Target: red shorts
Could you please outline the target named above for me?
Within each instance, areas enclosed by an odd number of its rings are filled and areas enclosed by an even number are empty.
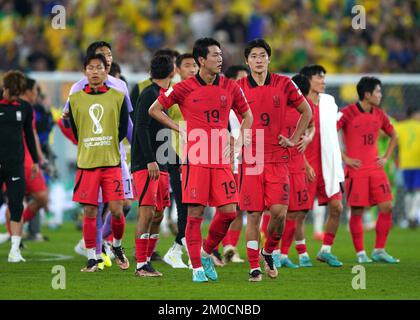
[[[241,165],[241,174],[240,178],[241,182],[239,189],[240,195],[240,209],[252,212],[256,211],[261,212],[277,204],[288,205],[289,203],[290,184],[289,179],[289,172],[286,163],[270,163],[262,165],[256,165],[259,166],[263,166],[262,172],[258,174],[248,174],[247,169],[255,169],[257,166]]]
[[[116,167],[89,169],[79,169],[77,170],[74,190],[73,201],[81,203],[81,204],[98,205],[98,196],[101,188],[103,203],[106,203],[110,201],[124,200],[124,191],[122,179],[121,166]]]
[[[139,206],[154,206],[156,209],[156,211],[163,211],[166,207],[170,206],[169,181],[169,176],[167,172],[160,171],[159,180],[151,180],[149,177],[149,173],[147,169],[143,169],[133,173],[134,184],[136,192],[135,193],[135,197],[139,202]]]
[[[383,169],[378,169],[366,172],[363,176],[349,173],[346,174],[345,186],[347,195],[347,201],[349,206],[360,207],[367,207],[376,205],[383,202],[392,201],[392,190],[387,175]]]
[[[30,194],[39,192],[47,190],[47,186],[42,172],[40,169],[34,178],[32,178],[32,167],[30,166],[26,166],[24,167],[25,177],[25,194]]]
[[[232,203],[238,203],[237,188],[231,168],[214,168],[189,165],[182,165],[182,202],[188,204],[199,204],[205,206],[213,206],[217,207]]]
[[[318,204],[321,206],[327,205],[331,200],[342,200],[342,196],[341,187],[340,185],[340,191],[330,197],[327,196],[325,189],[325,184],[324,180],[322,176],[322,172],[321,170],[317,172],[316,173],[316,177],[314,181],[308,183],[309,203],[311,204],[311,208],[313,208],[313,205],[316,197],[318,197]]]
[[[310,203],[309,199],[308,182],[307,177],[305,172],[301,173],[290,173],[290,195],[288,211],[306,211],[312,209],[312,203]]]

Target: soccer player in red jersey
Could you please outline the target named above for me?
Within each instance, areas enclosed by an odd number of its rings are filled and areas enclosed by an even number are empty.
[[[264,258],[267,275],[271,278],[276,278],[278,273],[273,261],[272,255],[273,251],[278,245],[282,235],[289,202],[289,196],[290,184],[287,163],[290,159],[290,147],[296,146],[308,126],[312,113],[310,107],[299,90],[289,77],[273,74],[268,71],[271,53],[271,49],[268,43],[262,39],[257,39],[248,43],[244,52],[246,62],[252,72],[249,76],[238,81],[247,98],[255,120],[252,127],[252,142],[251,146],[255,152],[256,157],[253,163],[246,154],[249,148],[245,147],[239,178],[240,208],[248,213],[247,217],[246,236],[248,259],[251,267],[249,281],[261,281],[262,277],[259,261],[259,254]],[[288,139],[283,135],[285,127],[285,119],[288,108],[293,108],[301,115],[296,128]],[[268,235],[263,248],[259,252],[259,227],[262,213],[267,209],[270,211],[271,217],[268,227]],[[260,150],[260,140],[257,135],[263,131],[264,136],[262,144],[263,150]]]
[[[242,117],[241,136],[235,144],[237,150],[242,144],[244,131],[252,126],[253,117],[242,91],[235,81],[220,75],[223,60],[220,45],[216,40],[209,38],[200,38],[194,43],[193,54],[194,58],[200,68],[198,74],[175,85],[159,97],[150,108],[149,112],[151,116],[173,130],[180,132],[179,126],[167,116],[164,110],[175,104],[179,106],[187,126],[187,155],[182,170],[183,194],[183,202],[188,204],[188,214],[187,225],[185,234],[187,246],[193,269],[193,282],[207,282],[209,278],[214,281],[218,278],[210,255],[227,233],[231,222],[236,217],[237,189],[231,168],[229,145],[230,145],[230,136],[227,129],[230,109],[235,109]],[[209,232],[202,249],[201,224],[203,220],[204,207],[207,205],[218,207],[220,214],[215,215],[209,228]]]
[[[315,132],[314,122],[310,121],[307,132],[301,137],[297,147],[291,148],[291,157],[288,166],[290,177],[290,197],[288,211],[286,218],[285,229],[282,237],[280,249],[278,254],[273,253],[274,263],[279,267],[298,268],[298,265],[294,264],[288,257],[289,250],[294,238],[296,239],[296,246],[299,256],[299,266],[306,267],[311,267],[312,265],[308,255],[301,245],[305,240],[304,229],[304,221],[312,205],[309,201],[308,192],[308,181],[306,173],[304,152],[313,139]],[[288,108],[286,115],[284,128],[284,135],[289,138],[296,128],[300,115],[294,108]],[[310,84],[308,80],[305,76],[299,74],[292,77],[292,81],[298,86],[305,98],[309,92]]]
[[[308,195],[310,204],[313,205],[316,195],[320,205],[324,205],[328,204],[329,212],[322,246],[317,256],[318,260],[324,262],[333,267],[341,267],[342,263],[331,252],[331,248],[334,242],[335,236],[338,229],[340,215],[343,209],[340,183],[344,181],[344,175],[342,164],[341,152],[336,127],[338,108],[333,97],[325,93],[325,79],[326,69],[319,65],[309,65],[304,67],[300,71],[301,74],[307,77],[310,83],[310,89],[307,98],[313,110],[313,118],[315,126],[315,134],[313,139],[305,151],[306,167],[309,184]],[[306,252],[306,243],[300,243],[300,249]]]
[[[360,101],[347,106],[341,110],[337,128],[342,130],[345,149],[343,153],[343,159],[345,163],[345,178],[347,201],[351,208],[350,229],[357,256],[357,263],[369,263],[373,261],[368,257],[364,249],[363,238],[363,226],[362,217],[365,207],[378,205],[379,213],[376,228],[376,237],[375,248],[372,254],[372,258],[374,262],[396,263],[400,261],[389,255],[384,249],[392,223],[392,194],[390,184],[384,169],[384,165],[388,160],[397,144],[397,135],[385,112],[379,107],[382,97],[380,80],[374,77],[362,77],[357,86],[357,91]],[[378,155],[377,142],[381,129],[391,138],[387,150],[383,156]]]
[[[85,272],[94,272],[98,270],[96,255],[96,237],[98,206],[98,196],[101,188],[104,203],[108,203],[112,215],[113,249],[117,262],[122,270],[128,269],[129,262],[124,253],[122,245],[125,223],[123,208],[124,191],[122,185],[121,159],[119,145],[127,133],[128,119],[128,110],[123,93],[107,86],[104,83],[107,77],[106,68],[107,62],[103,54],[96,54],[85,57],[84,68],[88,81],[83,90],[74,93],[69,96],[69,109],[70,121],[74,136],[78,143],[76,180],[74,190],[73,200],[84,205],[84,216],[83,235],[88,257],[87,266],[80,271]]]

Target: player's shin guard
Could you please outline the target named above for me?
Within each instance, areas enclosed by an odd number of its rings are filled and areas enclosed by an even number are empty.
[[[147,259],[149,262],[151,258],[154,251],[155,251],[159,238],[159,234],[151,234],[149,240],[147,248]]]
[[[356,252],[357,253],[364,250],[364,244],[363,223],[363,216],[358,214],[357,215],[353,214],[350,217],[349,226],[350,224],[350,230],[353,242]]]
[[[91,249],[96,247],[96,217],[84,217],[83,226],[83,236],[85,244],[86,249]]]
[[[219,244],[226,235],[228,231],[230,224],[236,217],[237,213],[233,212],[225,213],[220,212],[215,215],[209,228],[208,235],[203,245],[203,249],[206,253],[211,254],[212,252]]]
[[[270,234],[264,245],[264,251],[269,254],[273,254],[272,253],[278,246],[281,239],[282,235],[274,232]]]
[[[34,218],[36,214],[36,212],[31,211],[29,207],[30,206],[26,207],[24,211],[23,212],[23,220],[24,222],[28,222]]]
[[[124,215],[120,215],[120,218],[118,219],[113,216],[112,215],[111,222],[111,226],[114,239],[121,240],[123,237],[125,225],[125,219]]]
[[[286,255],[288,255],[290,247],[293,241],[295,233],[296,227],[296,220],[286,219],[285,227],[281,240],[281,245],[280,250],[281,254]]]
[[[258,241],[254,240],[247,242],[247,253],[248,261],[250,265],[250,270],[260,268],[259,261],[259,248]]]
[[[204,218],[200,218],[192,217],[188,216],[186,228],[185,232],[185,236],[188,252],[191,262],[193,268],[198,268],[202,266],[201,261],[201,245],[202,241],[201,230],[201,224]]]
[[[392,212],[388,212],[386,213],[380,212],[378,216],[378,217],[376,225],[376,236],[375,249],[381,249],[385,248],[385,246],[389,232],[391,228],[392,224]]]

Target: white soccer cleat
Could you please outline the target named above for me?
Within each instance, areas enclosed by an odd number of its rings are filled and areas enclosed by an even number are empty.
[[[0,236],[0,244],[2,244],[10,240],[10,236],[9,233],[1,233]]]
[[[84,245],[84,241],[85,240],[81,239],[74,248],[74,251],[78,254],[82,256],[87,257],[87,251]]]
[[[22,256],[20,250],[11,250],[8,257],[8,262],[13,263],[26,262],[26,261]]]
[[[178,247],[174,245],[168,251],[163,257],[163,261],[168,264],[174,268],[188,268],[188,267],[182,260],[182,247]]]

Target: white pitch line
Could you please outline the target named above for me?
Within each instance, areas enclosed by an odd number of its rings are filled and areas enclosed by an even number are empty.
[[[35,258],[27,259],[25,260],[29,261],[56,261],[69,260],[74,258],[74,256],[70,256],[56,253],[40,252],[31,252],[31,255],[37,255],[46,256],[50,258],[33,259]]]

